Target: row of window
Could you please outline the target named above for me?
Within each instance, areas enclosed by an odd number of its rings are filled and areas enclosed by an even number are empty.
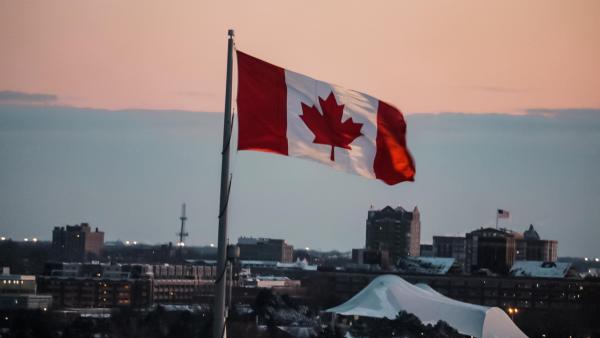
[[[22,280],[2,280],[2,284],[7,285],[23,285],[24,281]]]

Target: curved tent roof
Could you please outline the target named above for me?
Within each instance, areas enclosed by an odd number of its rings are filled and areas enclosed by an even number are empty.
[[[383,275],[376,278],[367,286],[348,301],[326,311],[346,315],[354,315],[370,317],[394,319],[401,310],[414,314],[425,324],[434,324],[441,320],[446,322],[462,334],[476,337],[489,338],[519,338],[526,337],[504,312],[496,307],[492,308],[458,301],[444,296],[425,284],[414,285],[395,275]]]

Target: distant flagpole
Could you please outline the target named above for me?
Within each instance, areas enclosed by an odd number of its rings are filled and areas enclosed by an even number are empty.
[[[234,31],[230,29],[228,33],[227,67],[224,118],[221,179],[220,192],[219,223],[217,257],[217,278],[215,282],[215,301],[213,311],[213,338],[222,338],[225,334],[225,319],[226,315],[225,302],[226,287],[227,249],[227,215],[229,194],[231,181],[229,175],[229,161],[232,118],[231,113],[232,79],[233,45]]]
[[[496,229],[498,229],[499,212],[497,209],[496,216]]]
[[[509,218],[510,216],[510,212],[504,209],[497,209],[496,216],[496,229],[498,229],[499,218]]]

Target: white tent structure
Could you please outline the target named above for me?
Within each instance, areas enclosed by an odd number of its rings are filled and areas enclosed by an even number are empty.
[[[502,310],[496,307],[488,307],[457,301],[442,295],[425,284],[414,285],[395,275],[383,275],[376,278],[367,286],[348,301],[326,311],[344,315],[355,315],[369,317],[395,319],[400,310],[413,314],[426,324],[434,324],[441,320],[446,322],[462,334],[482,338],[518,338],[527,337]]]

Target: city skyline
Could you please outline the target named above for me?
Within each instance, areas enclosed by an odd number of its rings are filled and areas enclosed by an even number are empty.
[[[230,220],[230,239],[245,235],[287,238],[300,247],[348,250],[363,243],[367,207],[418,206],[422,213],[423,241],[430,242],[433,235],[463,234],[481,226],[495,225],[495,209],[508,209],[513,217],[502,225],[520,232],[533,223],[543,237],[560,240],[559,255],[600,256],[594,239],[600,237],[600,183],[596,175],[600,170],[600,41],[599,1],[585,0],[574,3],[559,0],[505,1],[477,4],[464,0],[445,2],[422,1],[368,4],[333,1],[314,7],[300,3],[286,4],[273,0],[258,5],[241,1],[221,3],[181,2],[177,4],[144,1],[28,2],[9,0],[0,3],[0,163],[0,231],[16,238],[47,236],[40,229],[88,222],[106,229],[108,240],[122,239],[143,242],[175,242],[180,204],[188,203],[190,244],[216,244],[219,160],[221,150],[227,35],[228,28],[236,31],[235,43],[240,49],[284,68],[375,96],[401,109],[407,120],[408,146],[416,160],[416,182],[389,187],[300,161],[253,153],[232,154],[233,181]]]
[[[408,209],[418,205],[422,215],[422,243],[430,242],[433,235],[457,235],[495,223],[496,208],[510,210],[512,218],[499,224],[520,232],[533,223],[543,239],[559,240],[559,256],[600,256],[594,241],[599,235],[599,211],[595,206],[600,189],[594,173],[600,170],[599,150],[600,110],[578,111],[539,111],[526,116],[503,115],[421,114],[408,116],[408,141],[417,163],[416,182],[391,188],[381,183],[342,173],[315,164],[260,153],[234,152],[232,160],[233,178],[230,220],[230,241],[244,235],[285,239],[297,247],[346,250],[363,246],[365,237],[364,227],[369,207],[400,206]],[[0,156],[5,164],[0,168],[0,183],[4,188],[0,193],[0,235],[22,239],[28,237],[48,238],[51,227],[86,222],[105,230],[107,242],[118,239],[152,243],[176,242],[182,201],[188,204],[188,244],[193,245],[216,243],[219,155],[222,120],[219,114],[166,111],[111,111],[56,107],[4,106],[0,107]]]

